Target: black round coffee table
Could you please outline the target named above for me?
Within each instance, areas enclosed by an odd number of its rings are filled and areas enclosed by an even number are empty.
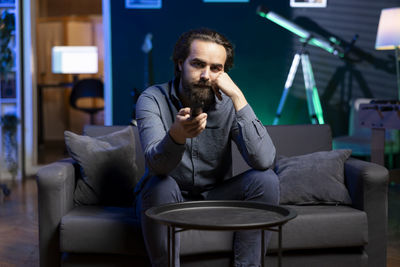
[[[261,266],[264,266],[264,252],[265,248],[264,235],[265,230],[278,232],[278,266],[281,266],[282,254],[282,226],[287,222],[297,216],[295,211],[285,207],[269,205],[261,202],[226,200],[221,201],[194,201],[168,204],[150,208],[146,211],[146,215],[160,223],[165,224],[168,228],[168,258],[169,266],[175,266],[175,233],[191,229],[200,230],[221,230],[232,231],[257,229],[261,229]]]

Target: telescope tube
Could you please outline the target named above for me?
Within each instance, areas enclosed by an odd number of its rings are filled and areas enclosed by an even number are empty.
[[[274,12],[268,9],[261,5],[257,9],[256,13],[262,17],[266,18],[284,28],[297,35],[302,39],[306,40],[310,44],[321,48],[332,54],[338,55],[343,58],[343,54],[338,52],[338,50],[330,43],[315,37],[309,32],[300,26],[294,23]]]

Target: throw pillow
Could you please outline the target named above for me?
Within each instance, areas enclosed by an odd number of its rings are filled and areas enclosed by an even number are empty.
[[[299,205],[316,204],[351,204],[351,200],[347,189],[344,183],[344,162],[348,159],[351,154],[351,150],[334,150],[330,151],[323,151],[299,156],[289,157],[279,157],[276,163],[275,169],[280,181],[280,204],[295,204]]]
[[[78,179],[74,195],[74,200],[77,205],[94,205],[117,206],[128,206],[132,205],[134,196],[132,192],[137,181],[136,175],[135,152],[135,139],[132,127],[129,126],[124,129],[110,134],[94,138],[87,136],[78,135],[69,131],[64,132],[67,149],[70,155],[81,167],[81,174],[82,179]]]

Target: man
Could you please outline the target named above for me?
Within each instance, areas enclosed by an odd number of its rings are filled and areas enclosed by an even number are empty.
[[[184,33],[176,43],[173,56],[175,67],[175,79],[171,82],[150,87],[143,92],[138,101],[136,111],[141,142],[146,161],[148,173],[137,186],[136,210],[141,222],[146,247],[153,266],[167,266],[167,238],[166,227],[147,218],[144,213],[148,208],[162,204],[192,200],[241,200],[260,201],[270,204],[278,204],[279,194],[279,185],[277,177],[272,170],[267,169],[272,165],[275,155],[275,148],[265,128],[257,118],[242,92],[226,72],[233,66],[233,46],[223,35],[208,29],[198,29]],[[259,266],[261,237],[259,231],[235,232],[234,247],[234,266]],[[236,143],[243,157],[253,169],[231,178],[231,140]],[[175,259],[179,267],[179,238],[177,238]]]

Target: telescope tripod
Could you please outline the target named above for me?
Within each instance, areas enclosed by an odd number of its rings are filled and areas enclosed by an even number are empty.
[[[307,98],[308,111],[310,119],[313,124],[324,124],[322,109],[318,92],[315,82],[314,76],[311,64],[308,53],[306,53],[303,48],[300,52],[296,53],[293,59],[290,69],[280,101],[273,124],[273,125],[277,125],[281,116],[282,111],[288,94],[291,87],[292,87],[294,78],[296,73],[301,60],[304,79],[306,96]]]

